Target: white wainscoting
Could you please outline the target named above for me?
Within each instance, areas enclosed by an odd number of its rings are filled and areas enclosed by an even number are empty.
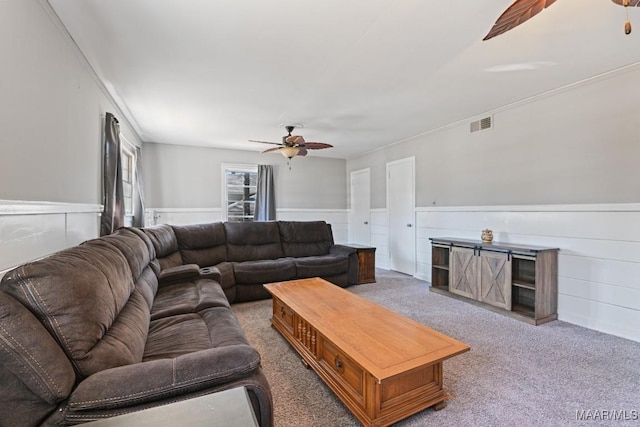
[[[221,208],[147,208],[145,216],[145,225],[165,224],[178,225],[201,224],[222,221],[223,212]]]
[[[4,200],[0,200],[0,273],[0,277],[11,268],[78,244],[86,240],[97,237],[99,233],[100,214],[102,210],[102,205],[40,202],[31,202]]]
[[[371,231],[371,246],[376,248],[375,256],[376,268],[389,269],[389,236],[388,213],[387,209],[371,209],[370,213]]]
[[[564,205],[416,208],[417,238],[417,277],[431,281],[431,252],[430,237],[450,237],[479,240],[483,228],[493,229],[494,241],[527,244],[559,248],[559,285],[558,315],[561,320],[640,342],[640,241],[640,204],[604,204],[600,205]]]
[[[150,208],[146,210],[146,224],[159,224],[163,223],[175,225],[183,225],[223,221],[223,213],[221,208]],[[282,208],[276,210],[277,219],[287,221],[304,221],[323,220],[331,224],[335,243],[346,243],[348,240],[348,211],[345,209],[306,209]]]

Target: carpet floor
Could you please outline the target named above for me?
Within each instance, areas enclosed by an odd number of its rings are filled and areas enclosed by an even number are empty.
[[[534,326],[473,305],[431,292],[427,283],[406,275],[377,269],[377,283],[348,287],[350,291],[468,344],[472,350],[444,362],[444,386],[452,396],[444,410],[427,409],[399,422],[395,426],[563,426],[640,425],[640,343],[623,339],[560,321]],[[304,367],[295,351],[270,324],[271,299],[232,305],[234,310],[249,340],[261,354],[263,367],[273,392],[275,427],[322,427],[359,426],[359,422],[313,371]]]

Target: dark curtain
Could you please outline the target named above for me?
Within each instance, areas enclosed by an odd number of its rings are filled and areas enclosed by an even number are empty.
[[[273,172],[273,166],[269,165],[258,165],[257,187],[256,200],[254,214],[254,221],[272,221],[276,219],[275,196]]]
[[[104,207],[101,219],[100,235],[102,236],[110,234],[117,229],[125,225],[124,219],[125,215],[124,198],[121,167],[121,154],[119,122],[111,113],[107,113],[105,120],[105,136],[104,153],[103,176],[103,203]]]
[[[133,193],[133,212],[134,216],[132,225],[136,227],[143,227],[145,222],[144,188],[142,176],[141,155],[141,151],[139,147],[136,147],[135,172],[135,183]]]

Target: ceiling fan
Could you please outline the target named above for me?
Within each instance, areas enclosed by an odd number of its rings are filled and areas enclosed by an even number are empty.
[[[555,2],[557,0],[516,0],[502,13],[490,31],[482,40],[487,40],[509,31],[537,14]],[[612,0],[615,4],[626,7],[631,6],[633,7],[640,6],[640,0]],[[627,21],[624,26],[626,35],[631,33],[631,24],[627,16]]]
[[[306,156],[309,149],[319,149],[332,148],[333,146],[329,144],[318,142],[308,142],[300,135],[291,135],[296,126],[286,126],[285,128],[289,134],[282,137],[282,142],[280,143],[263,141],[249,140],[250,142],[254,142],[266,144],[276,145],[278,146],[262,151],[265,153],[279,151],[282,155],[290,160],[291,159],[296,156]]]

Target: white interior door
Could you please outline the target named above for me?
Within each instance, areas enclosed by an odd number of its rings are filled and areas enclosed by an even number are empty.
[[[352,235],[350,240],[355,243],[366,245],[370,245],[371,240],[370,221],[370,169],[364,169],[362,170],[351,172],[351,225]]]
[[[390,269],[407,274],[415,275],[415,198],[414,157],[409,158],[387,163],[387,204],[389,220],[389,243]]]

